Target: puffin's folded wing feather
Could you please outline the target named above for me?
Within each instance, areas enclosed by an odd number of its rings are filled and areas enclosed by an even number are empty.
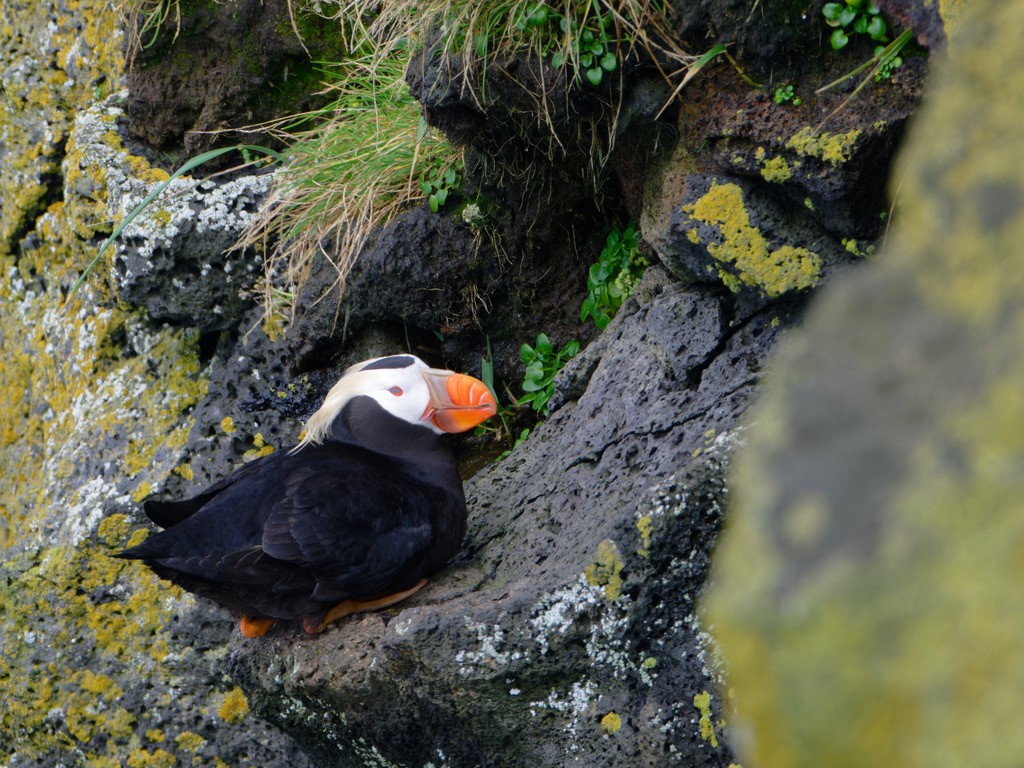
[[[255,589],[280,594],[308,594],[315,586],[315,579],[309,572],[290,563],[283,562],[266,554],[258,547],[224,554],[211,554],[186,557],[168,557],[151,560],[152,564],[160,567],[161,575],[179,583],[178,575],[188,579],[198,578],[228,587]]]
[[[262,548],[267,555],[309,569],[318,580],[313,598],[327,601],[374,595],[393,587],[405,573],[414,571],[422,562],[431,543],[430,502],[411,484],[391,479],[387,484],[350,474],[341,489],[336,476],[301,470],[289,478],[285,495],[274,507],[264,526]]]

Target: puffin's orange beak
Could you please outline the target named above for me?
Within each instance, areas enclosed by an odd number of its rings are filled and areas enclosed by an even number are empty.
[[[440,429],[449,433],[464,432],[480,424],[497,413],[497,405],[493,395],[484,383],[471,376],[442,370],[428,369],[423,374],[431,393],[431,402],[421,418],[431,420]]]

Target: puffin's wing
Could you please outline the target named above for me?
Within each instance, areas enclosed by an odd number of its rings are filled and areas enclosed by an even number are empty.
[[[155,500],[147,500],[144,504],[144,511],[148,518],[162,528],[167,529],[189,518],[226,489],[257,471],[265,469],[267,460],[272,457],[264,457],[241,467],[226,477],[214,483],[192,498],[177,501]]]
[[[409,586],[405,581],[418,579],[432,540],[431,510],[437,503],[431,489],[391,475],[385,480],[370,473],[347,475],[342,482],[336,474],[308,467],[297,470],[289,477],[283,498],[276,504],[263,528],[262,549],[269,557],[301,567],[314,575],[317,585],[311,598],[327,601],[366,597],[390,593]]]

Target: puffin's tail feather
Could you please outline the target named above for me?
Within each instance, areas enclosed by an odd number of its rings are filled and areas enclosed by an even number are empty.
[[[187,519],[201,509],[210,498],[200,496],[195,498],[182,501],[165,501],[147,500],[144,504],[144,511],[148,518],[163,529],[169,528]]]

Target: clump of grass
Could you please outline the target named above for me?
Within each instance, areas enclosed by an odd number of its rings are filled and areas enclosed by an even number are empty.
[[[279,171],[273,193],[238,246],[258,245],[271,238],[279,243],[266,257],[263,296],[268,319],[287,320],[295,292],[305,278],[315,256],[322,252],[336,266],[340,287],[372,230],[424,195],[420,189],[426,173],[443,176],[461,166],[461,153],[437,132],[427,129],[403,79],[409,53],[398,47],[382,58],[373,53],[324,67],[330,103],[320,110],[265,128],[290,143],[285,166]]]
[[[706,62],[676,48],[665,18],[665,0],[485,0],[469,3],[453,0],[337,0],[333,16],[349,33],[351,49],[358,52],[351,60],[325,66],[332,103],[324,109],[267,127],[291,146],[270,200],[240,245],[276,244],[265,260],[266,276],[262,290],[268,318],[277,317],[272,326],[288,320],[294,295],[308,273],[313,257],[323,252],[336,266],[339,288],[371,232],[424,194],[434,210],[441,209],[458,182],[461,154],[438,134],[428,130],[403,78],[413,53],[428,47],[441,59],[437,64],[461,77],[464,90],[482,105],[486,102],[487,70],[524,55],[538,65],[537,114],[553,128],[546,78],[563,78],[571,87],[588,88],[616,72],[637,49],[645,50],[670,81],[690,79]],[[598,169],[609,152],[614,136],[614,111],[602,147],[592,147]],[[551,130],[552,147],[560,142]]]
[[[371,39],[386,41],[409,40],[416,46],[429,46],[441,65],[461,79],[463,91],[483,107],[487,105],[487,72],[522,56],[535,63],[539,82],[532,85],[519,80],[528,91],[532,90],[537,101],[536,113],[551,124],[549,94],[557,90],[555,80],[562,78],[581,87],[600,85],[637,51],[644,51],[671,83],[684,77],[697,60],[676,44],[667,21],[667,0],[482,0],[470,3],[459,0],[385,0],[375,4],[365,0],[340,0],[339,18],[368,18],[370,8],[377,9],[365,30]]]
[[[127,31],[126,58],[131,63],[139,50],[151,47],[158,39],[161,33],[173,22],[173,39],[177,39],[180,32],[182,14],[179,0],[121,0],[118,7],[125,15],[127,22],[125,26]]]

